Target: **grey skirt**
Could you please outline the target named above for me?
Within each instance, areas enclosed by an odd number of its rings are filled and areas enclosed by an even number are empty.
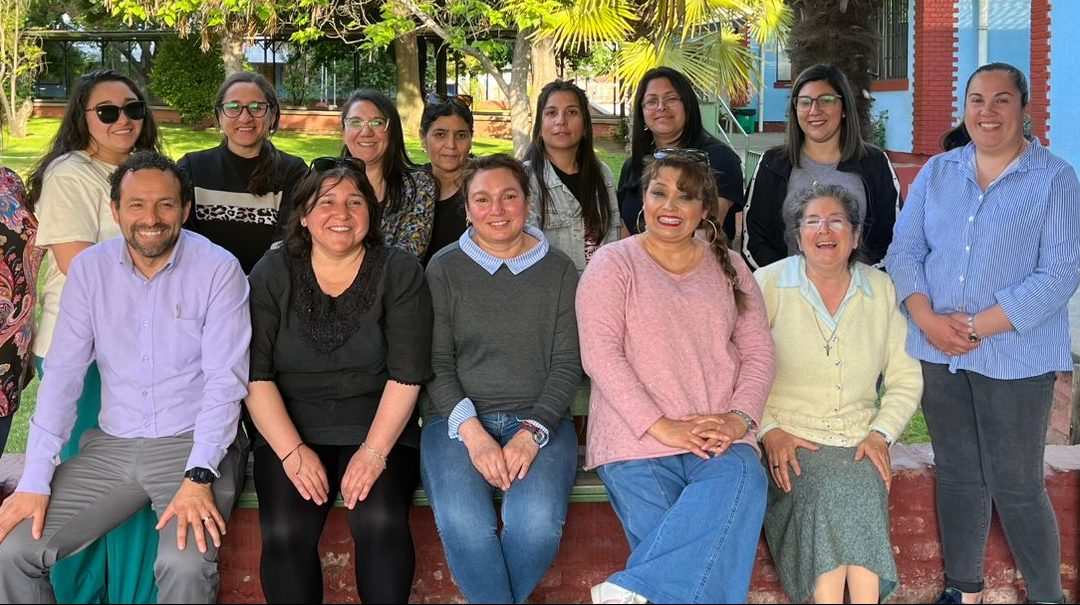
[[[859,462],[854,461],[855,448],[821,446],[817,452],[797,448],[797,457],[802,473],[798,478],[792,473],[792,491],[786,494],[770,480],[764,528],[767,540],[781,583],[792,602],[801,603],[811,598],[818,577],[844,564],[865,567],[879,576],[880,603],[894,592],[900,585],[889,534],[888,500],[883,481],[874,465],[865,457]]]

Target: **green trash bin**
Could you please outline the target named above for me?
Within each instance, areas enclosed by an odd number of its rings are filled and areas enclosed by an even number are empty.
[[[756,129],[756,108],[746,107],[741,108],[735,108],[733,111],[736,117],[736,120],[744,131],[747,133],[753,133]]]

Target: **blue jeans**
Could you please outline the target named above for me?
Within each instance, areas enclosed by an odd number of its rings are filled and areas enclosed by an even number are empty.
[[[451,571],[465,598],[471,603],[523,603],[544,576],[558,552],[577,460],[577,440],[572,422],[565,418],[553,430],[548,444],[540,450],[524,479],[514,481],[504,495],[501,510],[503,528],[500,534],[493,496],[495,490],[474,467],[463,442],[448,438],[446,419],[438,418],[425,421],[421,439],[421,470],[424,487],[430,500]],[[498,413],[478,417],[484,427],[500,444],[505,445],[520,429],[520,419],[514,414]]]
[[[1023,379],[997,380],[969,371],[950,373],[946,365],[922,362],[924,389],[922,404],[934,453],[937,514],[945,567],[945,585],[968,593],[983,590],[983,566],[992,510],[996,509],[1013,555],[1026,583],[1027,597],[1031,602],[1057,602],[1062,597],[1060,541],[1059,528],[1045,486],[1043,470],[1045,437],[1053,400],[1054,372]]]
[[[602,465],[597,472],[607,488],[610,501],[623,526],[632,551],[625,570],[611,575],[607,581],[639,594],[656,603],[743,603],[746,599],[766,506],[767,479],[754,449],[746,444],[737,444],[724,454],[705,461],[690,453],[640,460],[625,461]]]

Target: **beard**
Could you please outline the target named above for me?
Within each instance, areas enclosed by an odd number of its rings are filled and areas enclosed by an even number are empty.
[[[143,226],[137,225],[132,227],[125,235],[125,240],[130,249],[146,259],[155,259],[168,253],[172,250],[179,238],[179,229],[177,229],[169,235],[170,228],[166,225],[162,224],[151,226]],[[168,236],[156,243],[148,243],[138,239],[137,234],[141,230],[161,230]]]

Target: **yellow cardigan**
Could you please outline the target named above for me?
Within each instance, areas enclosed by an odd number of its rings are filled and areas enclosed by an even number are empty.
[[[763,294],[776,351],[776,376],[763,414],[759,437],[777,426],[796,436],[824,445],[854,447],[873,429],[879,429],[895,440],[900,436],[918,406],[923,388],[920,363],[905,352],[906,321],[899,310],[894,286],[886,273],[860,263],[853,265],[852,286],[841,308],[834,340],[827,355],[824,346],[833,329],[818,313],[810,300],[821,300],[805,273],[805,261],[801,255],[787,258],[760,269],[755,274]],[[877,379],[883,374],[884,394],[878,409]]]

